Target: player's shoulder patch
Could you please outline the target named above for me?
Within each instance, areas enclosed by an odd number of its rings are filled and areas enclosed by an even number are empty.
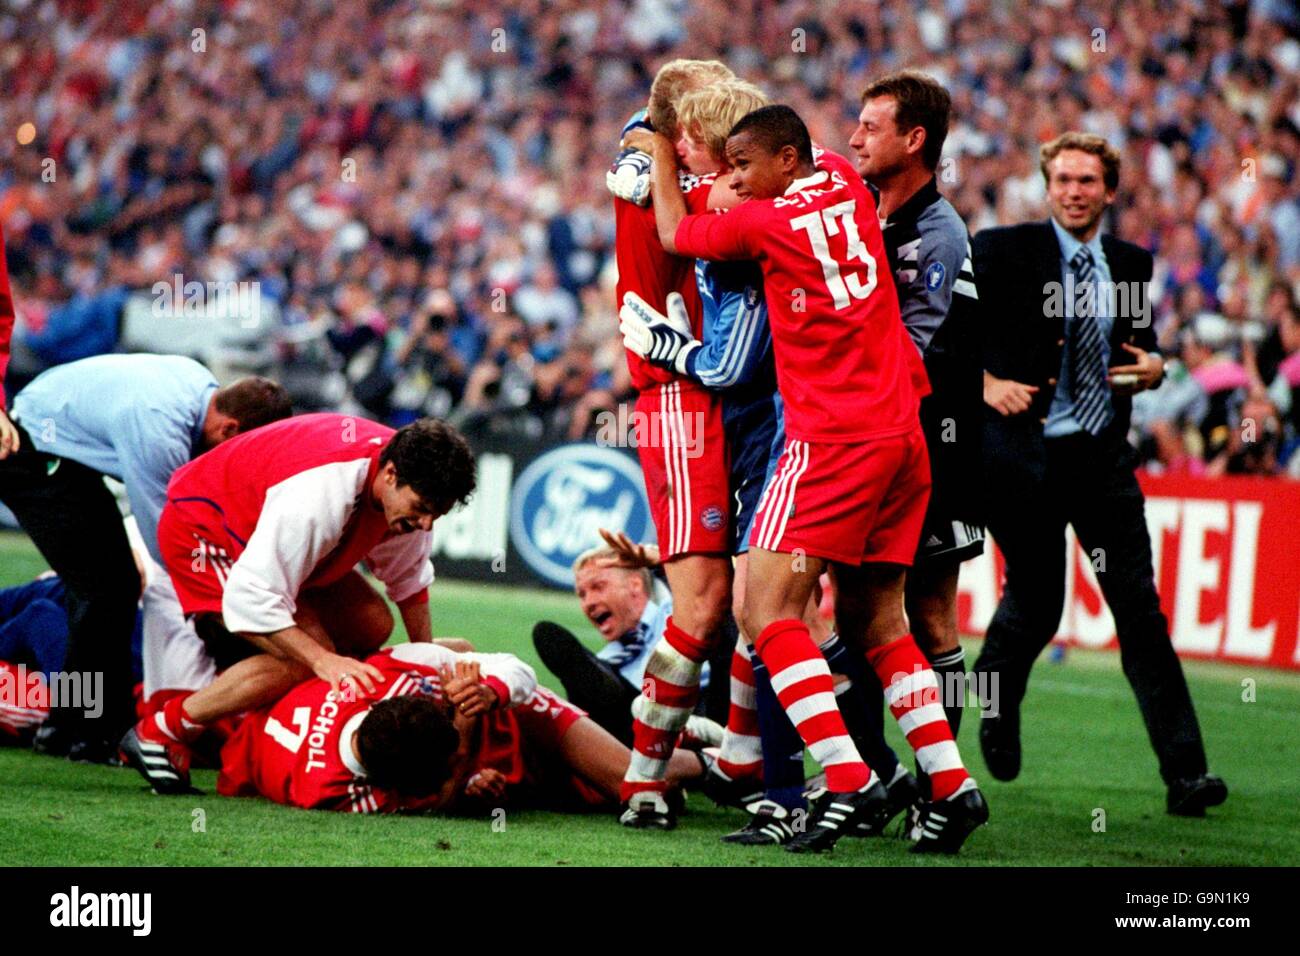
[[[938,290],[943,284],[946,272],[944,264],[938,260],[930,264],[926,270],[925,275],[925,286],[927,290],[932,292]]]
[[[679,187],[684,192],[690,192],[695,189],[707,186],[711,187],[716,178],[717,173],[711,173],[698,175],[689,173],[684,171],[679,171]]]

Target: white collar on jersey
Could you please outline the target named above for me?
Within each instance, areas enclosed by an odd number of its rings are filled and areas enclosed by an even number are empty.
[[[345,724],[340,732],[339,739],[339,756],[345,767],[357,777],[367,777],[365,769],[355,755],[352,745],[353,739],[361,723],[369,712],[369,708],[352,716]]]
[[[808,177],[794,180],[783,194],[788,196],[812,187],[818,184],[827,178],[829,174],[824,170],[820,170]]]

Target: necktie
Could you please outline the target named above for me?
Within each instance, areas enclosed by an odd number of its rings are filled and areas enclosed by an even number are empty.
[[[1095,436],[1108,424],[1112,416],[1107,388],[1103,341],[1096,317],[1097,291],[1094,287],[1094,260],[1091,252],[1085,245],[1071,258],[1070,265],[1076,277],[1074,320],[1071,326],[1070,342],[1071,358],[1071,396],[1074,407],[1074,417],[1085,431]]]

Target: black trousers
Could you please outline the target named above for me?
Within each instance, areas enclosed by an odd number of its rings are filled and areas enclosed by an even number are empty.
[[[612,665],[598,657],[571,633],[557,625],[545,623],[533,631],[534,646],[543,664],[560,679],[567,700],[586,711],[595,722],[630,748],[634,740],[631,705],[642,689],[628,682]],[[729,643],[721,642],[709,659],[710,685],[702,693],[693,712],[725,724],[729,707],[730,663],[735,642],[734,635]]]
[[[633,743],[633,720],[630,707],[641,690],[624,679],[616,669],[586,648],[573,633],[552,624],[546,631],[534,630],[534,646],[544,665],[561,680],[567,700],[585,711],[599,725],[630,748]]]
[[[103,481],[103,475],[78,463],[36,451],[28,434],[20,428],[21,449],[0,462],[0,497],[64,584],[69,628],[65,673],[82,675],[81,706],[52,708],[49,721],[85,739],[116,740],[134,721],[130,641],[142,586],[118,506]],[[102,688],[98,717],[88,717],[85,697]]]
[[[988,525],[1006,560],[1006,585],[973,670],[998,675],[1001,709],[1014,713],[1022,700],[1034,660],[1055,635],[1064,605],[1066,562],[1065,528],[1072,524],[1086,555],[1096,568],[1099,585],[1116,622],[1123,671],[1133,689],[1165,782],[1206,773],[1206,758],[1196,715],[1157,595],[1143,496],[1134,473],[1137,457],[1122,436],[1109,429],[1096,437],[1085,434],[1046,439],[1046,471],[1043,480],[1027,479],[1025,474],[985,476],[990,495]]]

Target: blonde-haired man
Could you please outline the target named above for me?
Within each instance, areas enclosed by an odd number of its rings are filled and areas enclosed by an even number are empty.
[[[631,380],[638,391],[636,444],[674,607],[647,665],[642,683],[647,703],[634,723],[633,757],[620,795],[626,807],[620,822],[633,828],[673,828],[676,818],[665,800],[668,759],[698,699],[702,667],[721,643],[732,590],[730,499],[727,453],[720,396],[676,370],[653,366],[643,352],[627,351]],[[641,162],[629,153],[617,162],[609,180],[614,199],[619,303],[630,294],[646,302],[678,301],[682,324],[697,338],[701,331],[701,301],[694,281],[692,260],[665,253],[659,240],[653,209],[624,197],[617,186],[628,179],[625,160]],[[646,110],[633,117],[627,128],[653,126],[678,138],[677,102],[689,91],[732,75],[717,61],[674,61],[666,64],[655,78]],[[692,207],[704,212],[713,183],[691,176],[682,184],[691,190]]]

